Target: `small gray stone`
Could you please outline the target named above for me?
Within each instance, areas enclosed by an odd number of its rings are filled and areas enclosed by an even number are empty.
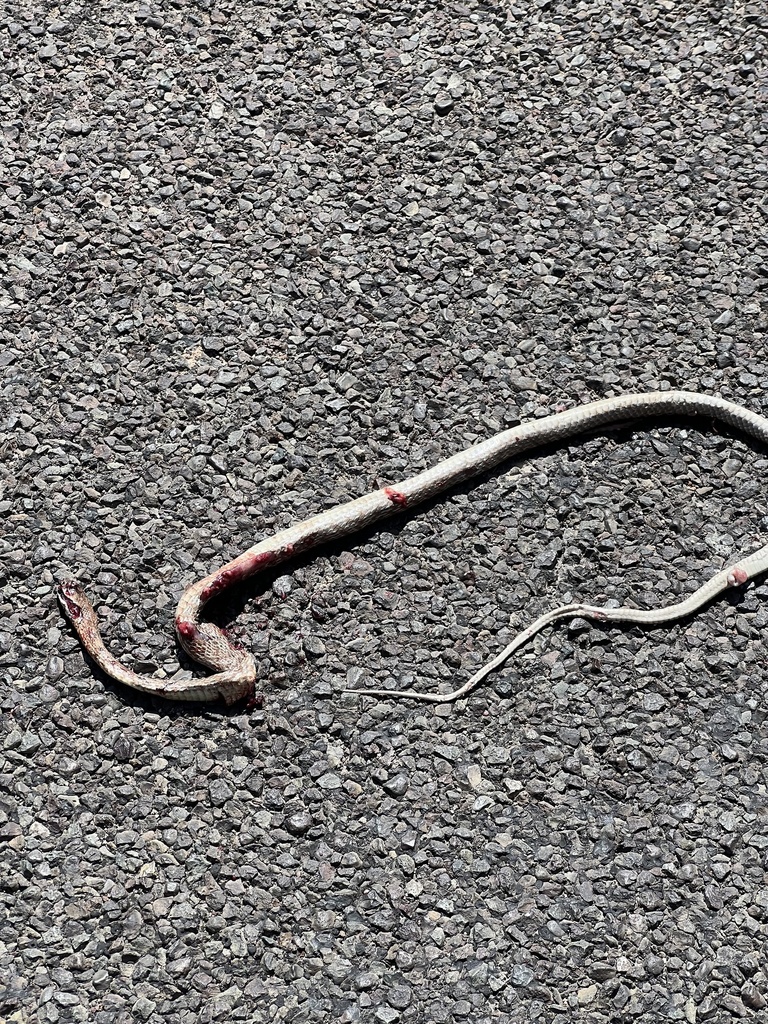
[[[285,575],[279,577],[273,582],[272,587],[274,593],[279,599],[286,599],[293,589],[293,581],[291,576]]]
[[[226,779],[218,778],[211,781],[209,784],[208,790],[211,801],[214,806],[222,806],[234,796],[234,789]]]
[[[342,781],[337,774],[330,772],[319,777],[316,784],[322,789],[327,791],[339,789],[342,785]]]
[[[138,910],[134,909],[122,920],[122,929],[123,935],[127,938],[135,938],[141,931],[143,927],[143,920],[141,914]]]
[[[16,822],[6,822],[0,825],[0,843],[7,842],[23,834],[21,826]]]
[[[742,987],[740,995],[745,1005],[754,1010],[761,1010],[768,1007],[768,1001],[761,991],[751,982],[746,982]]]
[[[326,653],[326,647],[322,640],[314,634],[310,634],[303,637],[302,645],[305,652],[309,655],[314,657],[318,657]]]
[[[308,831],[312,825],[312,820],[309,814],[305,812],[296,812],[285,819],[285,827],[287,831],[296,836],[302,835]]]
[[[514,964],[509,973],[509,980],[511,984],[517,987],[526,987],[532,982],[535,976],[534,971],[525,965],[519,964]]]
[[[131,1009],[134,1016],[141,1020],[149,1020],[154,1013],[157,1005],[156,1002],[143,996],[139,996],[133,1003]]]
[[[723,995],[722,1002],[723,1006],[735,1017],[746,1017],[749,1012],[745,1004],[740,997],[733,993],[727,993]]]
[[[616,973],[616,969],[613,965],[603,962],[596,962],[589,967],[588,972],[591,977],[598,981],[603,981],[615,977]]]
[[[382,783],[383,788],[392,796],[402,796],[407,792],[409,785],[409,780],[407,775],[401,773],[389,778]]]
[[[58,656],[52,656],[49,660],[46,666],[46,676],[53,682],[57,681],[64,674],[65,668],[63,660]]]
[[[41,746],[41,741],[38,735],[30,732],[25,732],[17,748],[20,753],[26,756],[29,756],[37,752]]]
[[[3,749],[10,750],[19,748],[23,741],[24,737],[23,732],[17,729],[11,729],[5,737],[3,743]]]
[[[537,554],[534,560],[534,565],[540,568],[544,568],[549,569],[555,566],[561,554],[561,549],[557,546],[551,546]]]
[[[355,977],[355,988],[359,991],[364,991],[369,990],[377,986],[379,982],[378,976],[372,972],[362,972]]]

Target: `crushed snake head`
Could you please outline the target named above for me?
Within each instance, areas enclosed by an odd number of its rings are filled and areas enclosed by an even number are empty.
[[[73,623],[82,617],[85,610],[92,608],[82,588],[77,581],[70,579],[59,582],[57,594],[60,604],[67,618]]]

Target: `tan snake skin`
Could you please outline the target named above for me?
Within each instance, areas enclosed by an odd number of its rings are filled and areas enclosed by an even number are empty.
[[[494,436],[396,485],[386,487],[328,510],[265,539],[183,592],[174,618],[179,641],[190,656],[213,670],[215,674],[203,679],[172,681],[134,673],[108,652],[101,638],[94,609],[77,582],[69,580],[59,584],[59,600],[90,658],[111,678],[141,691],[155,693],[174,700],[210,701],[221,697],[228,704],[254,696],[257,675],[254,659],[211,623],[199,621],[204,605],[230,586],[313,547],[352,534],[400,510],[410,508],[533,447],[538,447],[613,423],[662,416],[702,417],[722,422],[768,445],[768,418],[718,397],[682,391],[671,391],[629,395],[605,399],[519,425]],[[379,696],[412,698],[440,704],[466,695],[511,654],[546,625],[559,619],[582,616],[595,620],[646,625],[667,622],[695,612],[724,589],[742,584],[768,569],[768,545],[722,570],[685,600],[670,607],[646,612],[630,608],[604,609],[578,604],[559,607],[541,616],[518,635],[507,648],[458,689],[446,695],[412,691],[360,690],[351,692]]]

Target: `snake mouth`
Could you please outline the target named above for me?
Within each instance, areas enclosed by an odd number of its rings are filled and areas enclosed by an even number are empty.
[[[66,615],[73,621],[81,617],[83,610],[80,601],[83,595],[82,587],[74,580],[64,580],[59,583],[58,588],[58,598]]]

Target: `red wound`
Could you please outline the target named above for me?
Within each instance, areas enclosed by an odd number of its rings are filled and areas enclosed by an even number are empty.
[[[408,500],[405,494],[393,487],[384,487],[383,491],[389,500],[395,504],[403,508],[407,506]]]
[[[82,608],[73,595],[80,592],[78,585],[73,581],[66,580],[60,583],[58,589],[58,595],[68,617],[73,621],[79,619],[82,615]]]
[[[209,601],[237,579],[237,575],[230,571],[222,571],[217,576],[203,591],[201,595],[201,600],[205,602]]]
[[[187,620],[176,620],[176,629],[178,634],[185,639],[192,640],[195,636],[197,632],[197,627],[194,623]]]
[[[730,585],[735,586],[745,583],[749,579],[747,572],[742,568],[738,566],[731,570],[728,577],[728,581]]]
[[[252,557],[246,571],[244,570],[243,575],[257,571],[270,565],[275,561],[277,554],[275,551],[265,551]]]
[[[276,551],[267,551],[256,555],[239,559],[237,564],[228,569],[221,570],[212,581],[201,593],[200,598],[203,603],[208,602],[226,589],[272,564],[276,559]]]
[[[67,614],[73,622],[79,619],[82,614],[82,609],[65,594],[62,594],[62,599],[65,605]]]

